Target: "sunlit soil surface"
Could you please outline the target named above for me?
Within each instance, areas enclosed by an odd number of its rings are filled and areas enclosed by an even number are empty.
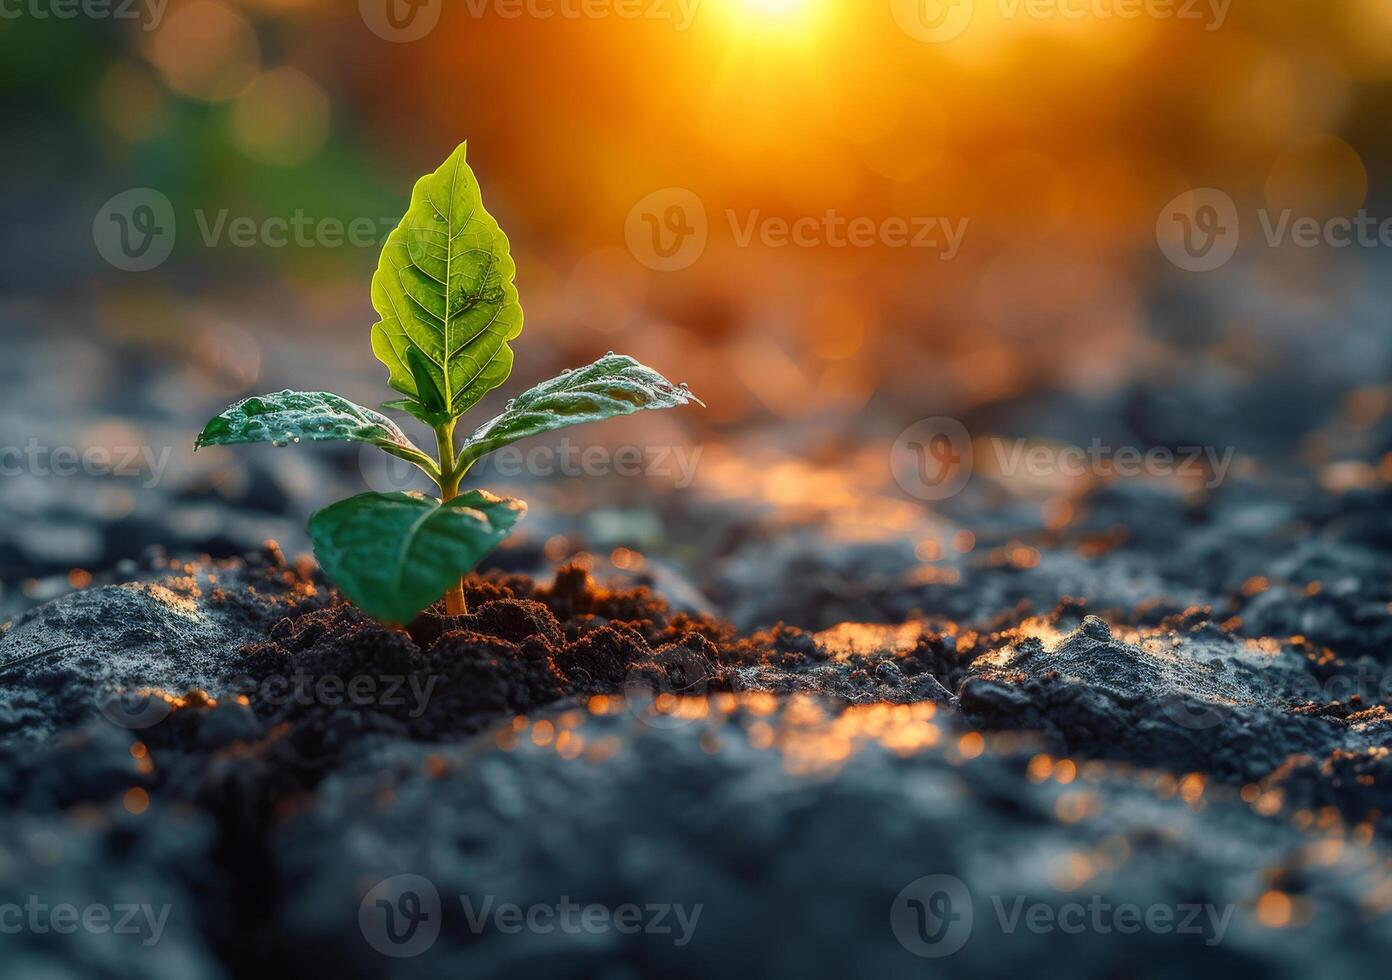
[[[254,561],[179,562],[148,568],[144,583],[84,589],[21,617],[1,638],[2,801],[21,860],[0,866],[0,899],[52,874],[92,889],[133,862],[192,913],[175,923],[171,950],[212,963],[355,966],[357,902],[384,876],[420,872],[453,893],[613,895],[703,903],[711,946],[697,947],[704,964],[728,946],[798,948],[824,968],[897,970],[905,951],[884,924],[899,892],[921,876],[951,874],[972,892],[985,943],[969,944],[953,965],[969,977],[1059,954],[1059,934],[999,933],[991,897],[1023,895],[1054,908],[1073,899],[1207,905],[1230,911],[1221,940],[1153,933],[1140,941],[1167,963],[1196,962],[1217,950],[1253,971],[1313,962],[1332,948],[1348,950],[1348,976],[1390,953],[1391,720],[1377,695],[1378,663],[1345,658],[1305,634],[1245,636],[1201,605],[1104,620],[1079,601],[981,618],[917,614],[895,621],[841,620],[815,632],[786,625],[745,632],[712,615],[675,610],[653,592],[598,582],[580,562],[539,583],[521,574],[470,577],[468,617],[426,616],[406,629],[384,627],[339,601],[312,565],[269,546]],[[516,970],[534,966],[527,953],[489,934],[445,935],[421,969],[463,968],[479,941]],[[103,862],[41,863],[57,847],[67,854],[107,848]],[[1359,669],[1370,678],[1352,697],[1333,682]],[[1088,941],[1118,955],[1135,936],[1106,935]],[[647,938],[629,953],[675,967]],[[865,923],[845,917],[846,903],[869,910]],[[250,902],[275,880],[276,897]]]

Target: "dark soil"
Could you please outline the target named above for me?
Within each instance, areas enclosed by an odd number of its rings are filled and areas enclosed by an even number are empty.
[[[0,796],[7,860],[0,863],[0,900],[22,903],[26,894],[98,896],[113,889],[171,909],[161,942],[147,949],[122,936],[75,951],[29,931],[6,946],[17,977],[63,962],[63,976],[219,976],[302,970],[357,976],[560,974],[795,975],[915,969],[888,924],[899,891],[923,875],[948,874],[970,883],[980,931],[1000,930],[988,896],[1021,895],[1058,907],[1076,890],[1109,898],[1233,909],[1220,945],[1199,934],[1089,935],[1086,962],[1069,955],[1081,939],[1020,929],[969,945],[949,961],[952,975],[1141,976],[1146,962],[1252,976],[1317,970],[1337,948],[1350,976],[1375,976],[1392,947],[1386,924],[1389,718],[1381,704],[1319,700],[1331,662],[1307,639],[1259,649],[1197,608],[1136,627],[1111,626],[1071,601],[1040,617],[1011,614],[974,628],[944,620],[906,629],[849,625],[820,635],[786,625],[746,634],[713,617],[675,612],[649,590],[601,588],[580,566],[564,567],[549,586],[502,572],[468,580],[469,616],[425,615],[405,631],[382,626],[333,596],[308,562],[289,563],[273,548],[251,560],[184,565],[154,583],[79,592],[25,614],[4,635]],[[518,936],[469,926],[458,897],[520,902],[685,903],[705,910],[688,946],[660,934]],[[369,947],[357,912],[374,883],[402,874],[425,874],[444,897],[442,934],[426,956],[392,961]],[[1298,924],[1262,923],[1257,902],[1272,889],[1293,897]]]

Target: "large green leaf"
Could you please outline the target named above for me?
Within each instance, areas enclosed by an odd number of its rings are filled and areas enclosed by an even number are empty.
[[[347,440],[374,444],[395,455],[415,461],[431,462],[389,418],[332,393],[283,390],[245,399],[236,403],[208,422],[195,443],[195,450],[206,446],[269,442],[279,447],[303,441]]]
[[[420,179],[414,188],[410,208],[386,242],[372,284],[372,302],[381,319],[372,329],[373,352],[388,366],[391,386],[419,403],[427,413],[442,410],[456,418],[509,377],[514,356],[507,342],[519,336],[524,323],[508,241],[494,218],[483,207],[478,183],[466,160],[466,144],[461,144],[438,170]]]
[[[460,461],[470,463],[486,454],[518,440],[560,428],[634,413],[643,410],[672,408],[700,401],[683,385],[675,385],[660,374],[630,357],[611,352],[588,366],[570,371],[536,386],[511,401],[503,413],[477,429],[463,445]]]
[[[526,511],[525,503],[471,490],[443,504],[433,498],[417,493],[368,493],[343,500],[311,516],[309,530],[319,564],[341,592],[371,615],[387,622],[406,623],[439,598],[507,536]]]

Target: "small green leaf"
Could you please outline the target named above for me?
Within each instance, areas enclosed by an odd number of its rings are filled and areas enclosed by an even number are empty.
[[[568,372],[536,386],[511,401],[504,412],[475,431],[463,445],[461,460],[470,463],[490,452],[519,440],[560,428],[634,413],[642,410],[674,408],[694,402],[702,404],[685,386],[675,385],[660,374],[630,357],[611,353],[587,366]]]
[[[446,411],[446,403],[429,370],[429,363],[424,354],[417,348],[412,347],[407,350],[407,361],[415,383],[419,404],[428,412],[437,414]]]
[[[432,428],[448,423],[451,419],[447,412],[432,412],[413,398],[403,398],[388,401],[381,404],[381,409],[389,411],[405,411]]]
[[[415,493],[368,493],[341,501],[312,515],[309,530],[319,564],[342,593],[374,617],[389,622],[408,624],[417,614],[439,598],[507,536],[526,511],[525,503],[471,490],[443,504],[433,498]]]
[[[284,391],[247,398],[234,404],[209,422],[196,440],[195,450],[206,446],[269,442],[281,446],[306,440],[315,441],[345,440],[371,443],[384,447],[419,451],[396,425],[385,416],[331,393]]]
[[[420,179],[414,188],[410,208],[386,242],[372,284],[372,302],[381,319],[372,329],[373,352],[389,368],[389,385],[433,411],[432,392],[424,391],[409,356],[413,349],[421,356],[436,396],[451,417],[458,417],[510,375],[514,355],[507,343],[521,334],[523,315],[514,281],[516,271],[507,240],[495,219],[483,207],[478,182],[466,161],[467,144],[461,144],[438,170]]]

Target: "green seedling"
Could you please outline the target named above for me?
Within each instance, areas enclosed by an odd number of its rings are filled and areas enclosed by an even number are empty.
[[[329,392],[284,391],[243,399],[208,422],[194,446],[340,440],[369,443],[422,469],[439,488],[439,499],[415,492],[367,493],[338,502],[311,516],[309,531],[320,566],[343,594],[378,619],[406,624],[443,595],[450,616],[467,612],[460,579],[510,533],[525,513],[526,503],[477,490],[460,493],[461,480],[481,457],[516,441],[567,426],[699,401],[688,390],[629,357],[612,354],[540,384],[509,401],[503,412],[457,443],[456,423],[485,395],[508,379],[514,362],[509,342],[520,335],[524,323],[508,240],[484,206],[463,143],[438,170],[417,181],[408,211],[385,243],[372,284],[372,303],[380,318],[371,331],[372,350],[388,369],[390,386],[405,397],[381,405],[384,410],[407,412],[434,430],[436,456],[421,449],[388,417]]]

